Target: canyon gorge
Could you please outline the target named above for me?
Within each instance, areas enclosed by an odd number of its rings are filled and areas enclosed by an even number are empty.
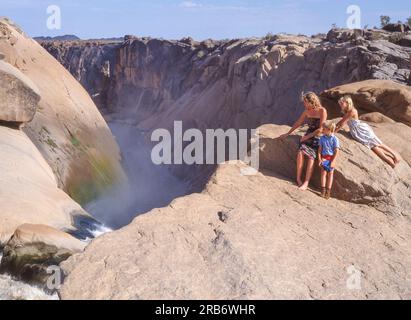
[[[362,30],[333,29],[327,34],[311,36],[280,34],[258,38],[196,41],[190,38],[170,40],[125,36],[123,40],[32,40],[9,20],[0,20],[0,78],[3,87],[0,131],[3,171],[1,183],[0,244],[4,251],[0,270],[24,281],[35,269],[40,276],[49,264],[60,264],[65,280],[57,295],[65,299],[411,299],[411,240],[411,60],[410,33],[372,29]],[[302,193],[294,184],[296,154],[301,130],[287,140],[278,139],[302,113],[301,92],[317,91],[332,120],[342,117],[336,101],[345,94],[352,95],[363,121],[369,123],[380,137],[399,152],[403,160],[394,170],[382,163],[370,150],[351,139],[346,132],[338,133],[342,145],[333,198],[327,202],[318,196],[318,172],[310,192]],[[258,129],[259,141],[260,171],[251,177],[240,174],[246,165],[242,160],[211,166],[155,166],[150,159],[152,131],[159,128],[172,130],[174,121],[182,121],[184,129]],[[349,289],[350,268],[357,270],[361,279],[361,289]],[[26,263],[27,256],[44,255],[49,255],[41,264]],[[112,231],[92,239],[103,230]]]

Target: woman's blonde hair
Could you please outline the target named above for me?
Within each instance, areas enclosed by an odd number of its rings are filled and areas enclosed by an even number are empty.
[[[331,121],[328,121],[323,124],[323,128],[330,130],[331,133],[334,134],[336,130],[336,123]]]
[[[339,99],[339,103],[340,105],[345,102],[347,103],[347,107],[343,110],[345,113],[349,112],[355,109],[354,103],[351,97],[352,96],[347,95],[345,96],[344,96]]]
[[[312,106],[316,109],[321,107],[322,106],[319,98],[314,92],[309,92],[305,94],[303,92],[302,97],[302,101],[307,103]]]

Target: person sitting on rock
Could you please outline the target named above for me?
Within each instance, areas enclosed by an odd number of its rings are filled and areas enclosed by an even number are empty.
[[[340,147],[339,139],[335,136],[336,124],[331,122],[326,122],[323,126],[323,135],[320,139],[319,144],[318,156],[319,160],[319,165],[321,169],[321,185],[322,189],[321,194],[322,197],[328,200],[331,196],[331,191],[333,183],[336,160]]]
[[[301,140],[297,160],[297,184],[300,190],[307,191],[312,175],[315,161],[317,156],[319,141],[319,136],[321,133],[321,129],[327,118],[327,111],[321,104],[319,97],[315,93],[311,92],[303,95],[302,100],[304,104],[305,110],[290,130],[289,132],[281,136],[281,138],[287,137],[304,124],[307,119],[308,125],[308,129],[305,136]],[[302,180],[302,173],[306,157],[308,160],[304,183]]]
[[[359,120],[358,112],[354,105],[352,98],[349,96],[344,96],[339,101],[340,107],[345,115],[341,121],[337,125],[336,132],[342,129],[347,123],[352,137],[373,151],[373,152],[394,169],[401,160],[400,156],[392,149],[383,143],[376,135],[371,127],[366,123]]]

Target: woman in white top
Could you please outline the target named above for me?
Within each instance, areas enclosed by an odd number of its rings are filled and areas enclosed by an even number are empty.
[[[355,107],[352,98],[349,96],[344,96],[339,100],[339,104],[344,114],[345,114],[343,118],[337,125],[336,131],[341,130],[347,123],[349,127],[351,135],[354,139],[371,149],[375,153],[384,161],[394,168],[401,160],[397,153],[392,149],[383,143],[376,135],[371,127],[366,123],[359,120],[358,112]]]

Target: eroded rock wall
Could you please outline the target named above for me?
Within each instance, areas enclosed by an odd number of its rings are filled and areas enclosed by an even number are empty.
[[[71,72],[95,98],[97,105],[106,113],[112,113],[115,117],[131,119],[145,129],[170,125],[170,119],[182,119],[189,127],[251,128],[266,123],[290,124],[301,111],[300,95],[302,91],[321,91],[339,85],[370,79],[386,79],[405,84],[410,76],[410,48],[393,42],[393,33],[381,30],[333,30],[325,37],[312,37],[279,35],[267,38],[196,42],[191,39],[176,41],[129,37],[122,43],[89,42],[85,41],[63,42],[46,42],[42,45]]]

